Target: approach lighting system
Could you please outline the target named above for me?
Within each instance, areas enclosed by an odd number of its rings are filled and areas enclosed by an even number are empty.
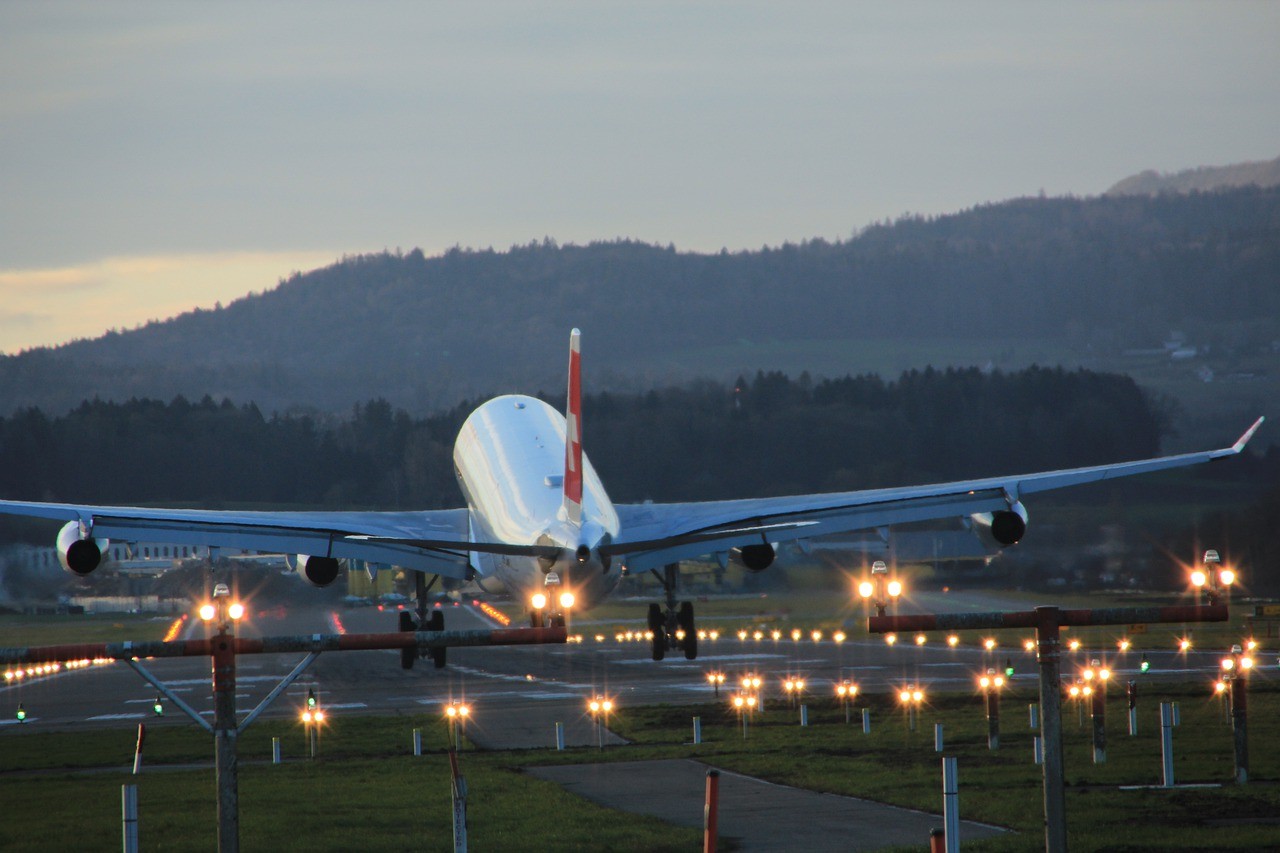
[[[958,635],[952,634],[947,636],[947,643],[949,647],[953,648],[957,647],[959,643],[959,639]]]
[[[229,618],[234,621],[238,621],[243,618],[245,611],[244,605],[239,602],[232,602],[227,609],[227,613]]]
[[[1076,652],[1080,650],[1081,646],[1080,640],[1074,638],[1068,641],[1068,649],[1072,652]]]
[[[315,694],[314,688],[309,688],[306,703],[307,710],[314,710],[317,706],[317,698]]]
[[[1199,590],[1205,586],[1207,582],[1207,576],[1205,572],[1200,570],[1195,570],[1191,572],[1190,578],[1191,584]]]
[[[1142,656],[1140,663],[1140,672],[1145,673],[1149,671],[1150,667],[1150,663],[1145,652]]]
[[[915,637],[915,644],[918,646],[922,646],[926,644],[927,638],[925,634],[917,634]]]
[[[206,603],[201,605],[198,612],[201,619],[206,622],[212,621],[216,614],[216,607],[211,603]]]
[[[996,640],[993,638],[985,638],[983,641],[983,646],[985,650],[989,652],[994,650],[997,644]]]
[[[1036,641],[1033,639],[1026,639],[1023,644],[1024,651],[1028,653],[1033,653],[1036,649]]]
[[[531,603],[534,610],[541,610],[545,609],[548,600],[546,595],[542,593],[535,593],[531,598]]]
[[[153,703],[153,710],[155,717],[163,716],[164,712],[161,696],[157,695]]]
[[[1218,578],[1220,583],[1224,586],[1230,586],[1236,581],[1236,573],[1231,569],[1227,568],[1223,568],[1219,571]]]
[[[863,581],[858,584],[858,592],[860,596],[865,599],[869,599],[872,595],[874,591],[874,585],[869,581]]]
[[[27,714],[22,703],[19,703],[16,712],[16,720],[20,723],[25,723],[27,718]]]
[[[566,591],[561,593],[559,599],[561,607],[566,609],[571,608],[574,606],[576,600],[574,594],[568,591]]]
[[[903,591],[903,586],[901,582],[895,579],[887,583],[887,592],[891,598],[896,598],[900,597]]]
[[[1012,678],[1015,671],[1014,666],[1011,659],[1007,659],[1004,670],[1006,678]]]

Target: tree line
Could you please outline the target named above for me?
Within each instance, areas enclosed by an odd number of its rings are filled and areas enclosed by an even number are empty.
[[[584,397],[584,445],[615,501],[677,501],[879,487],[1112,461],[1157,454],[1164,420],[1159,409],[1129,377],[1077,370],[1035,368],[1008,373],[961,369],[911,371],[890,382],[872,374],[819,381],[763,371],[730,386],[706,380],[636,394],[598,393]],[[334,508],[426,509],[461,505],[451,463],[454,438],[472,403],[417,418],[381,399],[355,405],[347,417],[290,413],[266,415],[256,406],[206,397],[197,402],[174,400],[87,401],[61,417],[30,408],[0,419],[0,493],[6,498],[111,504],[146,503]],[[548,397],[548,402],[562,408],[564,398]]]

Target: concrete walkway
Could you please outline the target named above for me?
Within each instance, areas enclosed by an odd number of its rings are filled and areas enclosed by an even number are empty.
[[[897,845],[910,845],[927,851],[931,829],[943,826],[942,816],[831,794],[817,793],[780,785],[722,770],[720,780],[719,826],[721,838],[735,838],[745,851],[869,851]],[[678,759],[527,768],[528,774],[559,783],[573,793],[612,808],[651,815],[678,825],[702,827],[707,765],[691,760]],[[960,836],[962,842],[1001,834],[1003,829],[962,820]]]

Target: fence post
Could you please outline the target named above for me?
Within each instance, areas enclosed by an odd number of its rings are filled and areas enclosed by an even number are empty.
[[[276,765],[281,764],[281,738],[275,735],[272,739],[272,763]]]
[[[700,716],[693,716],[693,744],[697,745],[701,744],[702,740],[701,721]]]
[[[809,726],[808,719],[808,712],[807,705],[800,705],[800,726],[805,727]]]
[[[704,830],[703,849],[704,853],[714,853],[717,844],[718,826],[718,800],[719,770],[709,769],[706,774],[706,783],[704,807]]]
[[[862,711],[862,728],[864,734],[869,734],[871,731],[871,717],[869,708],[864,708]]]
[[[1173,787],[1174,781],[1172,728],[1174,724],[1173,708],[1170,703],[1160,703],[1162,764],[1162,779],[1163,787]]]
[[[953,757],[943,757],[944,826],[945,840],[945,846],[947,853],[959,853],[959,823],[957,779],[957,759]]]
[[[413,756],[417,757],[422,755],[422,728],[414,728],[412,731]]]
[[[557,751],[563,751],[565,748],[565,743],[564,726],[562,722],[555,722],[555,741]]]
[[[124,853],[137,853],[139,848],[137,786],[133,784],[124,784],[122,788],[123,847]]]

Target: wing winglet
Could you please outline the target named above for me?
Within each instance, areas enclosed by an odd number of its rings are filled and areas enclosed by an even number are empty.
[[[580,525],[582,521],[582,504],[583,494],[581,414],[580,332],[577,328],[571,330],[566,415],[566,447],[565,470],[563,480],[563,504],[567,519],[571,524]]]
[[[1237,454],[1241,452],[1264,422],[1266,416],[1260,416],[1231,447],[1232,452]]]

